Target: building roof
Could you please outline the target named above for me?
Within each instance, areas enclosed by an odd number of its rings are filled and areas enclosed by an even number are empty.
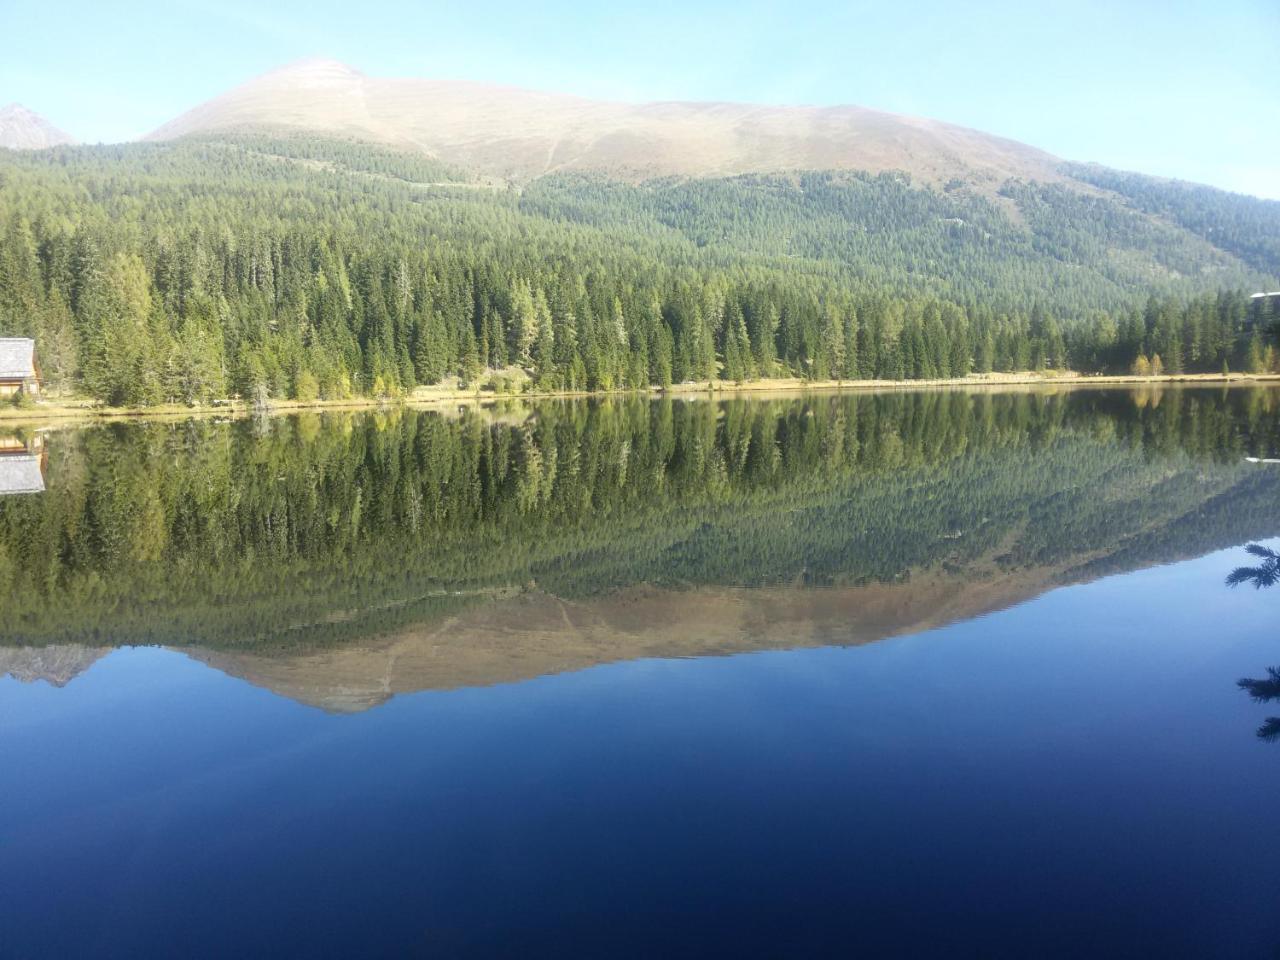
[[[0,379],[34,379],[36,375],[34,364],[34,341],[26,338],[0,338]]]
[[[42,493],[45,489],[44,479],[38,456],[10,456],[0,457],[0,496],[20,494]]]

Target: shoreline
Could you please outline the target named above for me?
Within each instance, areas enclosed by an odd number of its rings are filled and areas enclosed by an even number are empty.
[[[497,403],[632,396],[689,398],[845,392],[911,392],[930,389],[1026,387],[1072,388],[1118,386],[1211,385],[1234,386],[1280,384],[1280,374],[1177,374],[1154,376],[1124,374],[1092,376],[1023,374],[975,375],[969,377],[922,380],[805,380],[798,378],[775,378],[740,382],[708,381],[682,383],[666,387],[604,391],[535,391],[507,394],[488,390],[433,387],[417,388],[412,395],[395,398],[359,398],[303,402],[292,400],[269,401],[262,412],[271,415],[301,412],[383,409],[399,407],[430,409],[450,404],[489,405]],[[256,412],[251,404],[238,400],[216,405],[159,405],[143,407],[105,407],[85,398],[71,397],[38,402],[33,408],[0,407],[0,424],[48,421],[97,421],[207,417],[243,418]]]

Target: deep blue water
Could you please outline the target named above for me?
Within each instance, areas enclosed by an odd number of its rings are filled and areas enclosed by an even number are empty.
[[[1249,558],[1239,548],[1056,590],[1014,608],[937,630],[860,646],[620,663],[505,685],[405,695],[359,715],[331,715],[237,680],[163,648],[118,648],[62,688],[0,679],[0,957],[478,956],[1266,957],[1280,956],[1280,746],[1254,737],[1269,708],[1246,698],[1234,683],[1280,661],[1280,598],[1274,591],[1224,588],[1225,572]]]

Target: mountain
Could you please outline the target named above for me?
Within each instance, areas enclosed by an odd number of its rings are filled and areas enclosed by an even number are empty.
[[[856,108],[761,107],[727,104],[618,104],[451,81],[381,80],[330,61],[308,61],[252,81],[156,130],[153,142],[47,151],[0,151],[0,334],[36,338],[52,382],[116,405],[214,401],[230,396],[305,399],[408,394],[422,386],[464,383],[504,392],[634,388],[761,377],[861,380],[929,379],[1034,369],[1116,372],[1155,368],[1171,373],[1265,372],[1277,368],[1280,329],[1270,303],[1248,294],[1280,288],[1280,203],[1054,159],[1047,153],[971,130]],[[139,291],[126,305],[111,301],[122,290]]]
[[[552,172],[597,171],[634,179],[671,175],[701,177],[808,169],[902,170],[929,182],[944,183],[955,177],[994,188],[1010,177],[1056,181],[1059,160],[1047,153],[1014,141],[933,120],[892,114],[856,106],[771,106],[717,102],[618,103],[464,81],[374,78],[333,60],[307,60],[267,73],[197,107],[152,132],[146,140],[167,140],[189,135],[251,130],[288,130],[351,138],[424,151],[442,160],[494,176],[526,179]]]
[[[17,103],[11,103],[0,108],[0,147],[12,149],[42,149],[53,146],[75,144],[74,139],[38,114]]]

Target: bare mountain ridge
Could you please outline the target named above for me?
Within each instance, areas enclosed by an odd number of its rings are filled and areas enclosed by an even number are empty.
[[[54,146],[72,144],[76,142],[72,137],[55,126],[42,116],[17,103],[11,103],[0,108],[0,147],[11,149],[42,149]]]
[[[444,161],[494,176],[525,179],[556,171],[599,171],[633,179],[660,176],[718,176],[803,169],[903,170],[932,183],[960,177],[975,185],[997,185],[1010,177],[1059,181],[1057,157],[1017,142],[938,121],[892,114],[856,106],[774,106],[713,102],[608,102],[465,81],[373,78],[334,60],[308,60],[265,74],[195,108],[152,132],[144,139],[165,140],[195,134],[257,130],[303,131],[365,140],[427,153]]]

